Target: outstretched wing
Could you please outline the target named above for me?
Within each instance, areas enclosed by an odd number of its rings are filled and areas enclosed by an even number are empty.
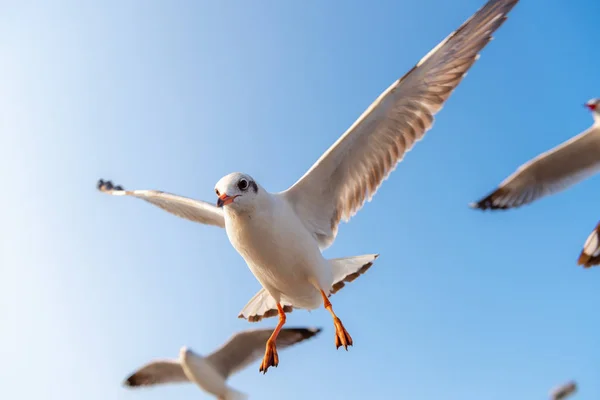
[[[482,199],[469,205],[473,208],[494,210],[516,208],[533,202],[543,197],[557,193],[566,189],[600,171],[600,128],[593,126],[593,127],[550,150],[539,155],[521,166],[510,176],[503,181],[497,189]]]
[[[491,0],[460,27],[441,42],[412,68],[409,72],[383,92],[357,120],[294,185],[281,194],[292,206],[318,241],[322,249],[331,245],[335,238],[340,220],[348,221],[375,193],[381,184],[403,158],[433,125],[435,115],[442,107],[478,57],[478,53],[489,43],[493,34],[504,22],[509,11],[517,4],[518,0]]]
[[[220,348],[208,356],[207,359],[225,378],[241,370],[253,362],[259,359],[263,354],[265,349],[265,344],[272,333],[272,329],[258,329],[242,331],[234,335]],[[310,338],[318,334],[322,330],[315,328],[283,328],[279,334],[276,343],[277,349],[283,349]]]
[[[97,186],[99,190],[105,193],[116,196],[132,196],[146,201],[176,216],[200,223],[224,228],[225,224],[222,209],[203,201],[192,199],[161,191],[155,190],[126,190],[119,186],[114,186],[111,181],[99,180]]]
[[[124,385],[131,387],[148,386],[160,384],[165,384],[189,382],[181,366],[177,361],[171,360],[158,360],[149,363],[143,366],[131,375],[125,380]]]

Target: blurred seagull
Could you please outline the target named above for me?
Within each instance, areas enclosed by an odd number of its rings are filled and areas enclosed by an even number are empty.
[[[590,128],[548,151],[539,155],[521,166],[511,175],[502,182],[497,189],[476,203],[471,203],[470,207],[485,210],[505,210],[519,207],[533,202],[543,197],[560,192],[589,177],[600,171],[600,99],[595,98],[588,101],[585,105],[591,112],[594,122]],[[578,264],[587,267],[600,263],[600,248],[598,237],[598,225],[589,237],[579,258]]]
[[[271,329],[262,329],[258,330],[248,330],[235,334],[220,348],[211,354],[204,357],[185,347],[181,347],[178,360],[155,360],[143,366],[125,380],[124,385],[131,387],[151,386],[161,384],[184,383],[194,383],[207,392],[213,395],[219,400],[243,400],[249,397],[245,394],[233,389],[227,385],[227,379],[260,358],[264,348],[264,344],[271,334]],[[285,348],[301,342],[317,335],[322,329],[310,328],[290,328],[281,330],[276,344],[281,348]]]
[[[575,381],[571,381],[562,385],[551,390],[550,395],[550,400],[563,400],[569,397],[577,391],[577,387]]]
[[[352,346],[353,340],[333,310],[329,297],[368,269],[376,258],[376,254],[330,260],[324,258],[321,252],[334,242],[340,221],[348,221],[375,193],[381,184],[414,145],[432,126],[434,118],[476,60],[480,51],[490,42],[493,32],[501,26],[518,0],[491,0],[461,26],[442,41],[412,68],[409,72],[386,89],[354,123],[295,184],[283,192],[269,193],[248,174],[236,172],[224,177],[216,183],[217,207],[204,202],[154,190],[118,190],[109,182],[99,181],[99,190],[115,195],[128,195],[143,199],[179,216],[201,223],[225,227],[230,242],[243,258],[263,288],[250,301],[240,313],[240,317],[253,321],[277,315],[280,321],[268,341],[260,371],[266,372],[269,367],[279,365],[275,341],[292,308],[315,309],[322,304],[330,313],[335,324],[335,348]]]
[[[600,168],[600,99],[589,100],[585,105],[592,113],[594,121],[590,128],[550,150],[539,155],[521,166],[511,175],[502,182],[496,190],[476,203],[472,203],[471,207],[484,210],[489,209],[494,210],[516,208],[535,201],[545,196],[554,194],[566,189],[598,172]]]

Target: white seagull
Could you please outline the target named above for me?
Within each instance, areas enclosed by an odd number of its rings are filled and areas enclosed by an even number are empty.
[[[550,400],[563,400],[572,395],[577,391],[577,387],[576,382],[570,381],[551,390],[550,395]]]
[[[586,130],[552,149],[537,156],[521,166],[511,175],[502,182],[497,189],[479,201],[470,204],[471,207],[483,210],[505,210],[519,207],[533,202],[543,197],[560,192],[590,177],[600,171],[600,99],[595,98],[588,101],[585,105],[591,112],[593,117],[593,125]],[[590,235],[578,260],[578,264],[587,267],[600,263],[599,224]]]
[[[271,334],[271,329],[262,329],[258,330],[247,330],[233,335],[223,346],[207,356],[202,356],[185,347],[180,348],[178,360],[161,359],[153,361],[143,366],[127,378],[123,385],[131,387],[151,386],[161,384],[186,383],[194,383],[203,390],[213,395],[219,400],[241,400],[248,399],[247,395],[228,386],[227,381],[230,376],[240,371],[258,359],[262,354],[264,344]],[[281,330],[276,344],[281,348],[285,348],[301,342],[317,335],[322,329],[310,328],[290,328]]]
[[[566,141],[552,149],[539,155],[522,165],[511,175],[502,182],[499,187],[487,196],[475,203],[471,203],[471,207],[484,210],[489,209],[494,210],[516,208],[533,202],[545,196],[557,193],[591,176],[600,171],[600,99],[595,98],[588,101],[585,106],[591,110],[594,122],[590,128]]]
[[[518,0],[490,0],[461,26],[442,41],[401,78],[384,91],[354,123],[295,184],[283,192],[269,193],[248,174],[236,172],[223,177],[216,184],[217,208],[207,203],[155,190],[125,190],[102,180],[97,184],[100,190],[113,195],[128,195],[143,199],[179,216],[201,223],[225,227],[228,238],[263,287],[241,311],[240,317],[253,321],[277,315],[280,321],[268,341],[260,371],[266,372],[269,367],[279,365],[275,340],[286,320],[286,313],[294,308],[315,309],[322,304],[332,316],[336,331],[335,348],[351,346],[354,342],[332,309],[329,296],[367,270],[378,255],[373,254],[332,260],[325,259],[321,252],[334,242],[340,221],[348,221],[375,193],[381,184],[414,145],[432,126],[434,118],[476,60],[480,51],[490,42],[492,35],[503,23]]]

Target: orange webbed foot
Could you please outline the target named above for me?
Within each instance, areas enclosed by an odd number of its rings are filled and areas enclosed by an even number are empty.
[[[277,367],[279,362],[278,357],[276,346],[274,341],[267,341],[265,353],[263,360],[260,367],[259,372],[263,372],[264,375],[270,366]]]
[[[335,341],[336,349],[337,349],[343,345],[347,352],[347,347],[353,345],[353,341],[340,319],[334,316],[334,322],[336,333]]]

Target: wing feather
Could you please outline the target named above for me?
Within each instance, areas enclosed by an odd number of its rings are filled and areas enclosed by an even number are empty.
[[[243,369],[261,357],[264,352],[266,342],[272,333],[272,329],[258,329],[242,331],[234,335],[220,348],[211,354],[207,356],[207,359],[221,374],[225,378]],[[280,331],[276,344],[278,349],[284,349],[288,347],[301,342],[318,334],[322,330],[317,328],[285,328]]]
[[[470,205],[472,208],[502,210],[519,207],[531,203],[544,197],[558,193],[595,174],[600,171],[600,127],[594,126],[550,150],[539,155],[521,166],[492,192],[485,197]]]
[[[156,360],[145,365],[131,375],[125,380],[124,385],[131,387],[150,386],[160,384],[165,384],[189,382],[179,362],[172,360]]]
[[[501,26],[510,10],[517,4],[518,0],[491,0],[458,29],[447,37],[423,58],[418,64],[381,94],[354,123],[292,187],[280,193],[292,206],[323,249],[331,245],[335,238],[340,220],[348,221],[375,194],[379,187],[403,158],[433,125],[435,115],[442,107],[489,41],[493,32]]]
[[[223,210],[209,203],[157,190],[126,190],[119,186],[114,186],[111,181],[105,181],[101,179],[97,185],[98,190],[105,193],[116,196],[132,196],[148,202],[172,214],[185,219],[203,224],[217,226],[223,228],[225,227]]]

